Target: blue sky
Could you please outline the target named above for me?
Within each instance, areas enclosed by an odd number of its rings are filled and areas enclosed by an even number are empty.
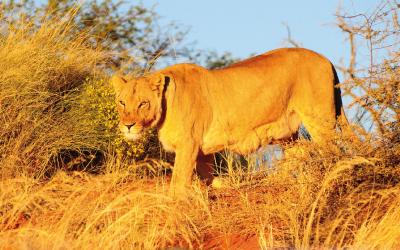
[[[196,48],[203,50],[214,50],[220,53],[228,50],[236,57],[244,58],[253,53],[262,53],[269,50],[287,45],[283,42],[287,36],[287,32],[283,22],[287,23],[291,29],[292,37],[304,47],[320,52],[337,64],[341,58],[347,58],[347,45],[344,41],[345,37],[335,25],[335,13],[340,5],[349,13],[353,14],[370,10],[380,2],[380,0],[344,0],[340,1],[334,0],[249,0],[209,0],[195,1],[173,0],[147,0],[143,3],[149,7],[155,5],[155,11],[162,17],[160,21],[161,26],[173,21],[184,28],[191,28],[186,41],[197,41]]]
[[[172,21],[184,28],[190,28],[187,38],[187,42],[196,41],[196,49],[203,50],[213,50],[220,54],[226,51],[231,52],[234,57],[245,58],[252,54],[257,54],[280,47],[289,46],[285,41],[287,34],[285,23],[290,27],[292,38],[298,42],[304,47],[318,52],[326,56],[336,65],[340,65],[342,60],[347,63],[349,56],[348,44],[345,40],[346,36],[337,27],[335,14],[339,7],[350,15],[372,12],[382,0],[246,0],[203,0],[199,1],[181,0],[145,0],[144,5],[148,7],[155,6],[155,10],[161,17],[159,25],[164,26]],[[363,58],[367,59],[367,52],[363,53],[364,44],[358,44],[358,59],[362,62]],[[180,63],[183,59],[171,59],[168,64]],[[355,114],[351,109],[348,114],[349,120]],[[345,106],[350,102],[350,98],[344,97]],[[339,79],[344,80],[339,70]]]

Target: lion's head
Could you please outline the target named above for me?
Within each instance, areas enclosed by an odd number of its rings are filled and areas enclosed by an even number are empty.
[[[144,129],[157,126],[160,121],[162,114],[162,100],[165,83],[168,78],[162,74],[155,74],[153,75],[131,79],[127,79],[121,76],[116,75],[111,78],[111,82],[114,88],[116,95],[116,104],[120,119],[119,128],[124,135],[129,140],[135,140],[140,138]]]

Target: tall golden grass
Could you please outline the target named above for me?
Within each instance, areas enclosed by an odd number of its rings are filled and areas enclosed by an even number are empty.
[[[77,34],[71,32],[74,28],[67,17],[62,20],[45,21],[38,27],[31,23],[22,22],[10,24],[3,19],[1,23],[0,50],[0,108],[1,117],[0,142],[0,164],[2,168],[1,174],[3,177],[26,171],[28,169],[39,174],[45,169],[52,155],[56,154],[58,150],[65,149],[80,148],[86,144],[90,145],[95,138],[91,128],[79,125],[79,120],[83,114],[72,105],[76,88],[87,78],[96,74],[96,65],[102,62],[106,58],[104,52],[93,50],[84,43],[88,38],[85,33]]]
[[[224,245],[233,250],[242,245],[246,250],[246,244],[253,239],[262,247],[269,248],[286,247],[299,249],[320,248],[393,249],[400,248],[400,231],[397,223],[400,215],[400,189],[397,184],[400,178],[398,167],[386,163],[394,158],[386,153],[375,152],[363,143],[341,143],[351,148],[351,153],[346,154],[336,147],[321,147],[305,141],[288,150],[288,156],[280,162],[276,169],[262,168],[256,173],[232,172],[229,176],[221,177],[226,185],[221,189],[215,190],[207,188],[199,181],[195,181],[191,195],[186,200],[174,201],[168,195],[168,178],[164,176],[150,177],[135,174],[127,168],[115,168],[120,170],[96,176],[85,173],[60,171],[50,180],[45,182],[22,175],[0,181],[0,210],[2,214],[0,220],[0,244],[4,249],[11,248],[59,249],[64,248],[78,249],[96,247],[103,249],[128,248],[133,249],[163,249],[174,246],[196,249],[218,248]]]
[[[248,166],[234,167],[241,164],[228,156],[228,174],[221,173],[222,189],[211,189],[195,179],[190,196],[182,200],[173,200],[167,195],[169,177],[156,171],[151,176],[135,170],[147,164],[128,166],[109,157],[103,162],[104,173],[96,175],[77,171],[58,171],[50,178],[42,178],[53,155],[64,149],[80,149],[96,145],[96,133],[90,126],[82,126],[79,120],[82,114],[75,101],[76,90],[86,78],[101,74],[96,66],[107,58],[104,52],[94,50],[87,46],[85,33],[75,36],[70,35],[71,24],[66,20],[44,22],[38,30],[28,23],[20,23],[18,27],[9,26],[1,33],[0,52],[0,249],[165,249],[175,247],[194,249],[232,249],[273,248],[320,249],[343,248],[366,249],[400,249],[400,185],[400,144],[397,140],[377,139],[365,132],[360,140],[347,128],[333,138],[328,138],[324,147],[305,140],[285,147],[285,157],[271,166],[250,162]]]

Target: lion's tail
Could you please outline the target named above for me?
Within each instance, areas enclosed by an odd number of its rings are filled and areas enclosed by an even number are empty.
[[[336,70],[332,64],[332,70],[334,74],[334,94],[335,108],[336,120],[340,123],[338,124],[348,125],[349,123],[346,116],[344,111],[342,99],[341,95],[341,91],[340,86],[337,85],[340,83],[339,80]]]

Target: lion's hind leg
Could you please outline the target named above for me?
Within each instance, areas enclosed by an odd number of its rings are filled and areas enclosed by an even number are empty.
[[[310,135],[311,136],[311,140],[317,143],[318,144],[324,144],[329,138],[333,138],[333,137],[335,133],[335,124],[336,122],[334,114],[328,114],[325,116],[319,115],[321,114],[311,115],[299,114],[301,118],[301,120],[305,128]]]

